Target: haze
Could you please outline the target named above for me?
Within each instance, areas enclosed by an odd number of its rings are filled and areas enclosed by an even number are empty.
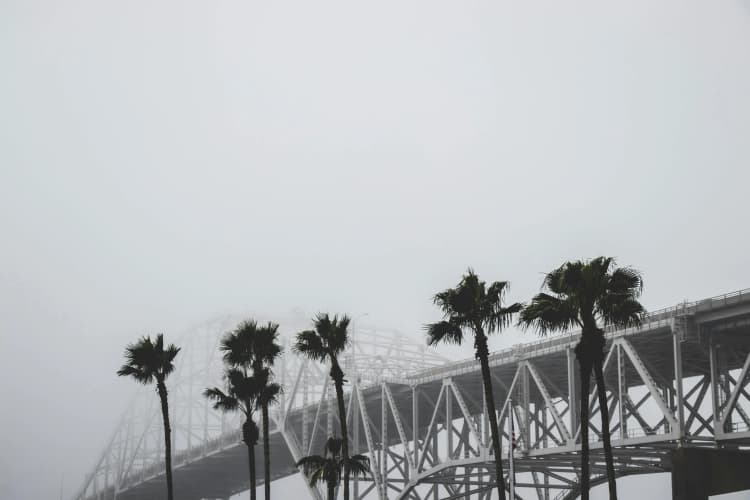
[[[644,305],[653,309],[750,286],[748,212],[750,141],[750,5],[747,0],[628,2],[481,1],[149,2],[3,0],[0,13],[0,498],[22,500],[67,497],[79,486],[114,427],[134,386],[115,376],[125,344],[143,334],[163,331],[174,341],[187,326],[223,313],[275,315],[291,310],[344,312],[418,337],[421,325],[438,317],[430,295],[455,283],[469,265],[487,280],[511,280],[511,300],[527,300],[540,286],[542,273],[570,259],[610,254],[645,273]],[[629,492],[669,494],[668,479],[628,479]],[[510,331],[492,340],[494,350],[534,338],[533,334]],[[279,491],[302,491],[296,478],[279,486]],[[466,357],[469,350],[440,348],[447,357]]]

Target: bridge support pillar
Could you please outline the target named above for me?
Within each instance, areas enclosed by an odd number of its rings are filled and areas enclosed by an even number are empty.
[[[679,448],[672,453],[672,500],[707,500],[710,495],[716,495],[746,490],[750,490],[750,452],[744,452],[732,450],[689,448]]]

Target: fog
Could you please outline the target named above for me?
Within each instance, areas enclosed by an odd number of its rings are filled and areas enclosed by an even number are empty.
[[[4,0],[0,8],[0,499],[67,498],[80,485],[124,409],[135,384],[115,377],[125,343],[160,330],[172,341],[190,325],[224,313],[280,315],[296,308],[311,316],[318,310],[368,316],[367,322],[418,336],[422,325],[439,317],[429,297],[455,283],[470,265],[486,280],[510,280],[510,300],[528,300],[539,288],[543,273],[568,260],[610,254],[644,272],[644,305],[654,309],[750,286],[747,194],[750,177],[750,3],[746,0],[631,2],[410,1],[336,2]],[[628,478],[626,486],[643,498],[668,486],[668,478]],[[491,341],[493,350],[535,338],[512,329]],[[468,357],[469,350],[440,348],[442,355]],[[299,477],[278,487],[298,492]]]

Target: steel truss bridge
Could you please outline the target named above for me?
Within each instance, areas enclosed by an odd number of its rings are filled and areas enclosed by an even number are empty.
[[[679,447],[750,448],[750,289],[652,312],[641,327],[607,331],[605,371],[616,471],[619,476],[671,471],[671,452]],[[477,361],[449,362],[426,347],[392,331],[356,328],[352,347],[345,355],[347,414],[352,449],[371,457],[371,475],[353,482],[353,498],[402,499],[491,499],[495,479],[487,413]],[[577,408],[579,385],[573,349],[579,335],[573,332],[493,353],[491,365],[500,428],[503,432],[503,459],[506,472],[509,419],[514,419],[518,445],[514,453],[517,499],[574,499],[578,493],[580,430]],[[200,393],[207,387],[221,384],[222,365],[217,350],[219,337],[237,323],[228,319],[203,325],[184,335],[177,370],[169,381],[173,438],[175,495],[180,500],[225,499],[248,488],[245,445],[240,442],[240,417],[214,412]],[[163,436],[157,395],[145,388],[134,398],[74,500],[159,499],[164,497]],[[281,404],[271,413],[272,479],[299,473],[293,463],[304,455],[321,453],[325,438],[338,430],[337,412],[327,367],[298,358],[287,349],[276,372],[286,391]],[[592,485],[606,481],[598,406],[592,382],[590,434]],[[310,326],[305,321],[281,325],[290,334]],[[323,500],[323,492],[310,488],[312,498]],[[257,446],[257,463],[261,465],[262,447]]]

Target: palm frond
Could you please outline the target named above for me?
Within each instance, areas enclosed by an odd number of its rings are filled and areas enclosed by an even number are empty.
[[[173,362],[177,355],[181,349],[174,344],[169,344],[163,354],[162,359],[161,372],[165,378],[174,371],[175,367]]]
[[[239,407],[239,403],[238,399],[223,392],[221,389],[215,387],[213,388],[208,388],[203,392],[203,396],[207,398],[208,400],[213,402],[213,409],[228,412],[236,411]]]
[[[224,377],[227,381],[231,389],[235,389],[245,384],[248,377],[246,370],[244,369],[233,367],[226,367],[225,370]]]
[[[301,458],[296,464],[297,467],[302,467],[306,469],[311,469],[321,467],[325,464],[325,458],[316,454],[311,456],[306,456]]]
[[[543,336],[556,331],[565,331],[579,324],[577,316],[577,310],[572,302],[544,293],[539,293],[533,298],[531,302],[521,310],[519,321],[520,325],[525,328],[534,328],[539,334]]]
[[[140,367],[146,370],[155,370],[157,365],[156,347],[149,336],[144,336],[136,342],[129,344],[126,348],[124,355],[128,364],[132,366]]]
[[[338,354],[344,351],[350,342],[348,327],[350,323],[350,318],[346,315],[344,315],[340,318],[336,315],[331,323],[331,330],[328,336],[328,347],[334,354]]]
[[[611,295],[603,298],[598,305],[598,312],[606,325],[612,325],[618,327],[633,327],[640,326],[645,318],[646,314],[646,310],[639,301],[632,297],[628,296],[624,297]]]
[[[456,289],[447,289],[442,292],[435,294],[433,298],[433,303],[440,308],[444,315],[447,316],[453,315],[457,313],[453,306],[454,302],[456,302],[455,297],[456,293]]]
[[[249,375],[243,369],[233,368],[228,368],[225,372],[225,376],[228,382],[230,393],[239,400],[245,403],[247,407],[245,409],[247,413],[251,412],[257,405],[257,401],[261,394],[266,380],[262,374],[257,374]]]
[[[466,279],[465,275],[455,288],[450,288],[438,293],[433,296],[433,302],[441,311],[443,315],[443,319],[458,327],[469,326],[471,322],[470,314],[472,309],[471,301],[467,299],[470,294],[466,291],[464,285]],[[468,273],[474,273],[470,268]],[[429,324],[427,327],[429,333]]]
[[[144,336],[136,342],[126,346],[124,355],[126,362],[117,373],[121,376],[130,376],[139,382],[145,384],[152,383],[154,379],[163,381],[174,369],[173,362],[180,349],[171,343],[164,351],[163,334],[158,333],[154,342],[149,336]]]
[[[269,406],[278,403],[280,400],[280,396],[283,392],[283,388],[280,384],[276,383],[266,383],[260,390],[257,400],[257,405],[259,408],[263,406]]]
[[[117,376],[130,376],[139,382],[145,385],[153,382],[154,376],[152,372],[145,371],[141,368],[130,365],[123,365],[117,372]]]
[[[251,319],[240,322],[233,331],[227,333],[222,339],[219,348],[223,353],[223,359],[228,365],[239,366],[249,366],[252,361],[252,354],[253,348],[252,343],[258,329],[257,321]]]
[[[311,330],[307,330],[298,333],[293,346],[292,349],[295,353],[300,354],[314,361],[325,361],[328,355],[326,348],[321,338],[316,331]]]
[[[279,325],[275,323],[269,322],[264,326],[258,328],[253,343],[253,365],[255,369],[266,366],[271,367],[282,352],[282,349],[278,341],[279,336],[278,331]]]
[[[327,482],[332,479],[331,476],[331,468],[335,466],[335,461],[316,455],[301,458],[297,463],[297,467],[302,467],[310,485],[315,486],[321,482]]]
[[[579,290],[583,288],[585,263],[581,260],[565,262],[563,265],[547,274],[544,279],[543,284],[550,292],[560,295],[573,296]]]
[[[330,472],[331,464],[327,463],[321,467],[312,471],[308,477],[310,485],[314,487],[319,483],[327,483],[331,474]]]
[[[582,309],[581,314],[585,316],[587,310],[591,309],[600,298],[608,294],[608,287],[610,280],[610,269],[615,263],[614,258],[601,256],[590,260],[583,265],[583,287],[578,292],[580,304]]]
[[[157,352],[163,352],[164,350],[164,342],[163,335],[162,333],[158,333],[156,337],[156,341],[154,345],[154,350]]]
[[[315,329],[321,336],[325,336],[330,329],[332,325],[332,321],[328,313],[317,313],[313,320],[313,324]]]
[[[332,317],[327,313],[318,313],[314,319],[314,331],[320,339],[323,348],[330,354],[337,354],[343,351],[348,345],[350,341],[348,333],[348,327],[351,319],[345,315],[340,318],[336,314]]]
[[[459,316],[466,316],[470,314],[475,302],[474,298],[475,292],[479,285],[479,280],[473,269],[469,268],[465,274],[454,288],[450,288],[438,293],[433,296],[433,302],[441,311],[445,318]]]
[[[512,323],[513,316],[521,311],[524,306],[522,303],[515,303],[505,307],[501,307],[491,312],[486,316],[485,321],[487,325],[487,333],[489,334],[495,331],[504,329]]]
[[[609,278],[609,282],[607,288],[608,293],[623,294],[638,298],[643,290],[643,280],[640,272],[630,267],[616,268]]]
[[[349,462],[350,472],[353,476],[366,476],[370,471],[370,462],[369,458],[364,455],[358,454],[349,458]]]
[[[296,463],[298,466],[302,466],[310,484],[314,486],[321,482],[325,482],[329,486],[334,486],[339,483],[341,476],[341,461],[335,458],[316,456],[305,457]]]
[[[425,329],[427,336],[428,345],[433,346],[442,343],[461,345],[463,341],[463,332],[461,328],[455,324],[448,321],[442,321],[425,325]]]
[[[220,342],[219,349],[222,353],[222,358],[225,364],[235,366],[241,366],[250,362],[245,355],[248,350],[245,346],[245,342],[243,338],[235,334],[235,332],[228,332],[222,338]]]
[[[485,282],[480,280],[477,274],[470,267],[459,283],[455,288],[446,290],[435,295],[433,302],[441,308],[445,317],[460,317],[463,322],[469,322],[477,313],[483,301],[486,294],[485,287]]]
[[[487,288],[486,295],[486,299],[487,303],[492,304],[501,304],[504,300],[505,296],[508,291],[510,286],[509,282],[505,281],[497,281],[499,282],[494,282]]]
[[[609,277],[610,273],[610,269],[616,265],[616,260],[612,257],[600,256],[595,258],[588,262],[586,267],[592,270],[592,273],[597,276]]]
[[[243,321],[239,323],[239,325],[235,328],[234,333],[241,337],[244,336],[249,336],[248,334],[252,335],[258,328],[257,321],[253,319],[249,319]]]
[[[546,289],[555,294],[565,294],[567,291],[563,278],[566,269],[570,263],[566,262],[561,266],[553,270],[545,275],[542,284],[542,289]]]

